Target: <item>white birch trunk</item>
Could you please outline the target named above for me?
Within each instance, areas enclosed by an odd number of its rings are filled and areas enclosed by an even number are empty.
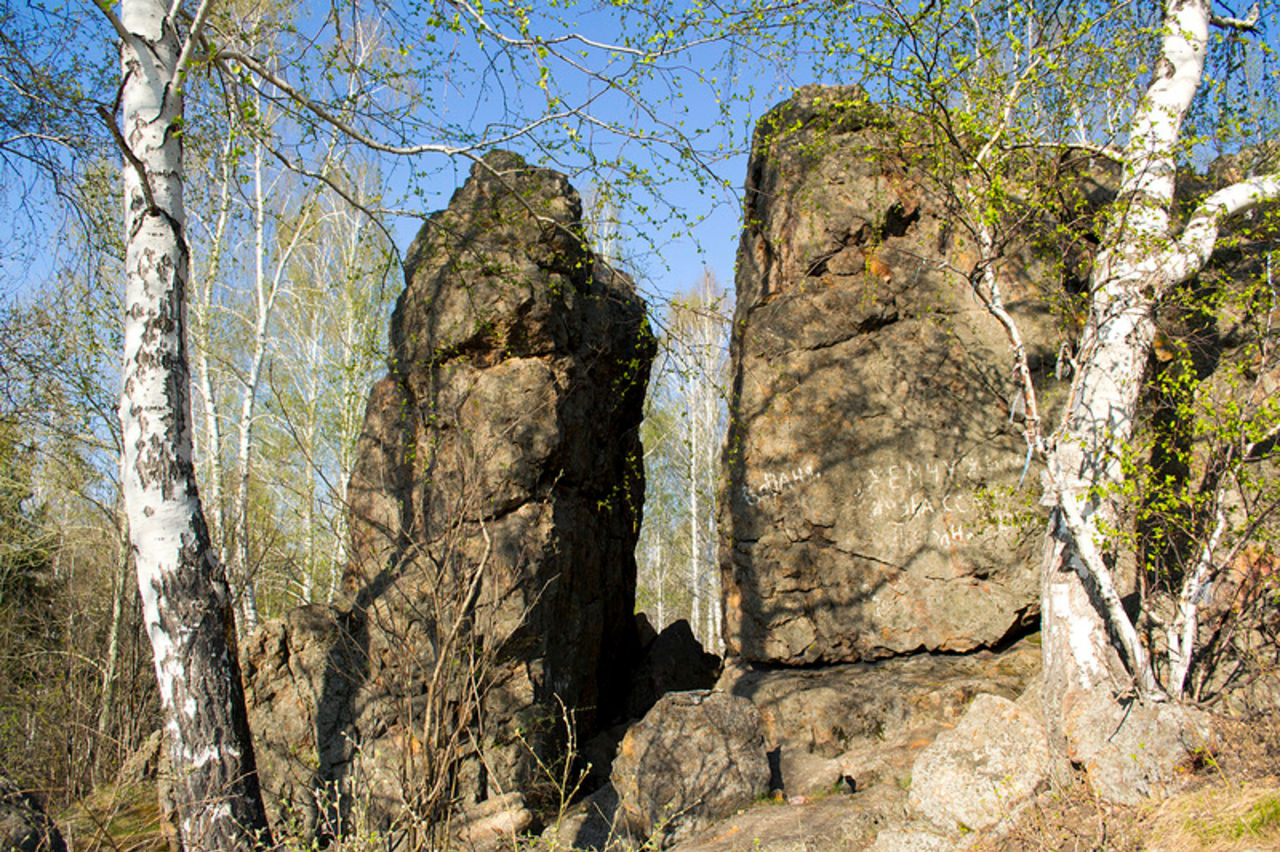
[[[253,340],[249,366],[243,380],[237,447],[237,483],[235,513],[237,527],[235,557],[233,561],[232,580],[243,632],[252,631],[259,622],[254,571],[250,542],[250,497],[257,399],[261,388],[263,367],[269,347],[269,330],[286,268],[306,229],[305,213],[275,260],[271,275],[267,274],[266,188],[263,183],[264,146],[259,142],[255,144],[253,178],[254,195],[252,212],[255,252],[253,297],[254,303]]]
[[[254,231],[254,316],[253,341],[249,368],[244,380],[237,441],[236,547],[232,576],[242,631],[247,632],[255,628],[259,620],[249,541],[249,495],[253,441],[253,422],[263,360],[265,356],[267,328],[275,295],[275,287],[269,289],[264,269],[266,248],[265,206],[262,179],[263,148],[261,142],[254,145],[253,179],[254,201],[252,216]]]
[[[714,318],[707,317],[704,360],[705,377],[701,402],[704,439],[703,446],[702,483],[708,496],[705,517],[705,559],[704,580],[706,587],[707,612],[705,618],[704,645],[707,650],[719,654],[722,647],[722,622],[720,606],[720,586],[718,573],[715,569],[715,545],[716,529],[714,496],[721,441],[716,440],[720,400],[718,381],[722,360],[721,338],[727,325],[716,322]]]
[[[1210,21],[1208,0],[1168,0],[1165,13],[1165,31],[1153,78],[1135,117],[1125,153],[1125,174],[1114,215],[1093,273],[1091,315],[1077,359],[1080,365],[1064,421],[1049,452],[1045,502],[1054,508],[1042,568],[1042,606],[1045,712],[1051,736],[1064,746],[1068,756],[1097,774],[1124,775],[1119,764],[1140,759],[1106,743],[1124,741],[1120,728],[1153,732],[1171,715],[1149,659],[1119,601],[1101,530],[1118,525],[1123,455],[1128,449],[1155,327],[1153,311],[1160,298],[1175,285],[1197,273],[1212,252],[1223,219],[1280,194],[1280,181],[1274,176],[1253,178],[1213,194],[1193,213],[1180,236],[1174,237],[1171,221],[1182,121],[1202,78]],[[1174,645],[1174,695],[1179,695],[1195,639],[1184,631]],[[1172,767],[1178,755],[1151,755],[1152,766]],[[1129,691],[1142,699],[1117,716],[1116,708]],[[1097,731],[1119,717],[1121,721],[1102,742]],[[1110,641],[1108,629],[1118,638],[1123,661]],[[1194,623],[1194,612],[1181,613],[1183,623]]]
[[[209,359],[212,349],[213,287],[221,271],[227,225],[230,217],[230,190],[232,178],[229,163],[232,146],[231,132],[223,142],[219,159],[219,192],[214,231],[209,248],[209,265],[204,281],[200,284],[193,353],[205,427],[204,434],[206,447],[203,452],[206,468],[205,486],[208,490],[208,504],[212,506],[213,527],[210,535],[220,561],[225,565],[227,560],[226,542],[229,531],[226,502],[223,497],[222,488],[225,474],[222,453],[221,419]]]
[[[1156,299],[1171,283],[1159,262],[1169,244],[1169,211],[1175,186],[1174,152],[1183,118],[1202,73],[1209,12],[1205,0],[1172,0],[1166,8],[1166,29],[1159,63],[1133,124],[1125,156],[1125,175],[1117,203],[1120,212],[1112,221],[1091,282],[1091,314],[1078,357],[1079,365],[1063,424],[1049,455],[1046,502],[1054,507],[1042,570],[1042,607],[1045,709],[1051,736],[1065,742],[1067,754],[1073,756],[1098,723],[1096,713],[1106,709],[1105,695],[1118,696],[1131,688],[1147,699],[1163,698],[1148,661],[1133,647],[1128,648],[1127,670],[1115,654],[1108,635],[1108,620],[1119,635],[1133,634],[1128,616],[1107,605],[1098,591],[1114,584],[1110,568],[1094,550],[1103,544],[1100,530],[1118,522],[1117,497],[1123,478],[1121,460],[1131,436],[1154,327],[1152,312]]]
[[[159,0],[123,0],[121,18],[113,21],[122,37],[122,132],[125,145],[126,296],[124,379],[120,411],[123,430],[123,489],[147,630],[153,647],[159,695],[169,737],[180,833],[187,849],[243,850],[267,839],[267,825],[257,781],[234,640],[234,622],[222,569],[213,554],[196,486],[191,451],[189,380],[185,335],[188,254],[184,235],[181,73],[183,48],[167,5]]]
[[[687,364],[686,369],[686,398],[689,422],[689,497],[690,559],[689,569],[692,597],[691,601],[690,624],[694,636],[703,641],[701,620],[703,597],[699,502],[700,453],[698,408],[697,404],[698,380],[693,364]]]

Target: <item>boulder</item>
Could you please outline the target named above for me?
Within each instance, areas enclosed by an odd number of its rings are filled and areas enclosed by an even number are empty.
[[[894,826],[879,833],[870,848],[870,852],[951,852],[959,846],[954,838],[938,831],[930,826],[908,822],[901,826]]]
[[[744,227],[738,251],[731,361],[732,392],[719,525],[727,655],[781,665],[849,662],[925,650],[961,652],[994,645],[1034,623],[1038,609],[1036,570],[1043,523],[1034,507],[1036,472],[1030,471],[1021,490],[1026,445],[1015,421],[1021,414],[1004,331],[972,294],[967,278],[976,257],[929,181],[935,178],[928,153],[911,141],[908,119],[879,111],[855,88],[806,87],[764,117],[756,130],[747,177]],[[1022,329],[1046,418],[1064,385],[1052,378],[1057,348],[1063,337],[1054,313],[1063,273],[1034,246],[1009,246],[1004,301]]]
[[[495,852],[512,848],[516,843],[516,837],[530,828],[534,821],[533,814],[526,808],[523,796],[518,791],[491,798],[465,808],[450,825],[454,838],[455,848],[475,852]]]
[[[861,791],[880,784],[904,785],[910,780],[912,763],[939,732],[956,724],[976,696],[985,692],[1011,699],[1023,694],[1040,669],[1039,649],[1027,640],[1001,652],[982,651],[967,655],[924,655],[806,669],[755,668],[738,664],[728,665],[716,688],[751,700],[764,717],[769,747],[778,750],[782,788],[788,796],[810,796],[835,790]]]
[[[760,714],[749,700],[721,692],[702,690],[667,694],[623,737],[610,777],[625,821],[637,834],[664,849],[748,805],[768,792],[770,772]]]
[[[995,695],[979,694],[955,727],[943,732],[921,754],[913,766],[910,802],[935,824],[949,831],[987,830],[1013,814],[1049,783],[1050,759],[1045,731],[1035,716],[1011,700]]]
[[[0,849],[17,852],[66,852],[66,845],[56,825],[49,819],[40,803],[31,792],[23,790],[7,778],[0,776]]]
[[[568,727],[583,742],[622,713],[636,653],[634,546],[644,494],[638,426],[654,343],[633,284],[585,246],[580,198],[561,173],[529,166],[516,155],[496,151],[477,163],[446,209],[432,215],[406,254],[406,284],[391,321],[389,373],[371,389],[349,488],[352,553],[336,610],[307,610],[262,628],[248,643],[250,700],[266,753],[259,760],[268,795],[319,816],[315,801],[336,792],[360,795],[374,824],[443,819],[442,808],[478,803],[509,792],[522,792],[534,811],[555,802],[554,777],[567,758]]]
[[[1104,691],[1097,690],[1092,694],[1075,694],[1068,697],[1062,719],[1064,752],[1071,764],[1082,769],[1092,788],[1106,801],[1129,805],[1138,804],[1149,798],[1162,798],[1173,794],[1189,780],[1193,766],[1205,755],[1214,753],[1215,744],[1210,717],[1198,708],[1170,702],[1149,703],[1134,699],[1121,703]]]
[[[866,852],[883,824],[903,819],[898,803],[886,797],[848,796],[836,795],[817,800],[788,804],[768,803],[749,809],[726,820],[677,845],[673,852],[798,852]]]

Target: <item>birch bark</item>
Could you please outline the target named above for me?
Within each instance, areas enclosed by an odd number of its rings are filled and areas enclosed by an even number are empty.
[[[193,472],[188,366],[185,336],[188,253],[184,235],[182,124],[183,120],[182,71],[189,59],[169,7],[162,0],[123,0],[119,19],[110,16],[121,40],[127,286],[123,391],[120,412],[124,441],[123,486],[146,628],[153,646],[157,681],[169,738],[180,832],[185,847],[206,850],[245,849],[267,840],[268,831],[257,780],[234,639],[234,621],[222,568],[213,554]],[[209,5],[205,2],[193,18],[197,31]]]
[[[1122,778],[1133,755],[1123,753],[1121,727],[1131,729],[1136,743],[1158,728],[1169,730],[1182,726],[1161,685],[1115,589],[1113,554],[1107,554],[1106,533],[1119,527],[1123,479],[1122,458],[1131,437],[1155,327],[1154,308],[1171,287],[1198,273],[1212,251],[1223,219],[1280,194],[1274,175],[1255,178],[1213,194],[1194,212],[1180,235],[1175,236],[1171,214],[1183,120],[1202,79],[1211,18],[1208,0],[1167,0],[1160,54],[1145,96],[1135,116],[1124,155],[1125,172],[1117,204],[1092,276],[1090,316],[1076,362],[1080,364],[1062,425],[1049,446],[1044,503],[1053,508],[1042,567],[1042,607],[1045,709],[1051,736],[1064,746],[1068,757],[1099,775]],[[1160,755],[1153,760],[1172,767],[1177,756]],[[1121,658],[1110,640],[1113,634],[1125,657]],[[1115,714],[1121,703],[1128,705],[1120,717]],[[1103,742],[1097,732],[1111,730]]]

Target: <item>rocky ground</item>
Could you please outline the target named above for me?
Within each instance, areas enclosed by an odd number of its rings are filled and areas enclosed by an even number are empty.
[[[789,793],[759,797],[672,847],[681,852],[796,852],[970,849],[980,852],[1019,852],[1107,850],[1111,852],[1258,852],[1280,849],[1280,716],[1247,722],[1222,719],[1219,755],[1187,770],[1184,789],[1167,799],[1132,807],[1101,804],[1082,786],[1048,786],[1018,812],[991,829],[944,836],[910,825],[912,783],[909,776],[851,791],[846,783],[805,795]],[[143,754],[111,785],[55,818],[69,849],[169,850],[169,840],[160,820],[156,794],[155,761]],[[611,838],[599,823],[583,832],[585,805],[570,806],[557,830],[520,837],[498,831],[469,843],[457,842],[450,849],[513,849],[554,852],[593,848],[629,852],[655,848],[617,828]],[[336,841],[330,848],[358,852],[373,848],[368,837]],[[285,838],[286,848],[309,848],[301,838]],[[589,804],[610,806],[609,797],[596,795]],[[8,828],[13,822],[11,809],[0,822]],[[587,842],[570,846],[573,833]]]

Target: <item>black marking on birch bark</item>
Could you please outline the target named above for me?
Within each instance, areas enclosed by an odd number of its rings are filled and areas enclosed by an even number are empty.
[[[136,171],[149,211],[158,211],[145,166],[142,162],[132,151],[116,123],[113,114],[108,111],[105,106],[99,105],[97,111],[109,130],[118,147],[127,161]],[[132,73],[132,69],[126,76]]]

